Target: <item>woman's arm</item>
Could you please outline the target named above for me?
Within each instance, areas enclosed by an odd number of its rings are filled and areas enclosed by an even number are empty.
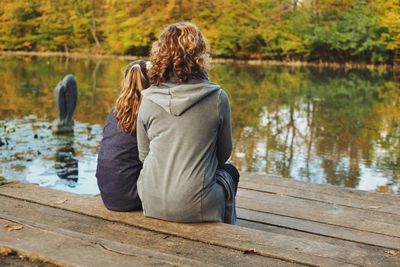
[[[218,112],[220,124],[219,127],[217,143],[217,157],[220,165],[224,164],[229,158],[231,154],[232,150],[232,143],[231,120],[231,112],[230,108],[229,101],[227,94],[221,89],[219,93],[219,99]]]
[[[143,115],[142,108],[140,108],[137,120],[137,138],[139,155],[139,159],[141,162],[145,162],[144,161],[147,156],[149,152],[149,143],[150,143],[145,125],[143,122]],[[143,106],[143,101],[142,104]]]

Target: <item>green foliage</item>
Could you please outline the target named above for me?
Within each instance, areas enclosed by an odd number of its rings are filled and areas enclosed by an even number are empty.
[[[191,21],[199,25],[209,40],[212,54],[216,56],[244,58],[261,58],[283,60],[301,60],[347,62],[345,61],[380,63],[392,63],[399,57],[400,39],[400,4],[398,0],[305,0],[301,1],[285,0],[218,0],[214,1],[194,0],[165,0],[161,1],[143,0],[74,0],[70,1],[40,0],[25,1],[21,0],[4,0],[0,8],[0,50],[74,51],[104,53],[147,55],[158,34],[167,24],[183,20]]]
[[[347,61],[352,60],[359,61],[380,62],[384,62],[389,58],[384,44],[381,40],[381,35],[385,30],[379,25],[378,20],[374,15],[367,1],[363,0],[353,1],[352,6],[337,15],[337,19],[332,20],[329,18],[322,22],[318,23],[314,31],[315,35],[311,37],[313,45],[312,52],[313,56],[325,60]]]
[[[4,177],[0,176],[0,186],[6,184],[6,179]]]
[[[27,1],[19,0],[17,1],[4,1],[0,7],[0,15],[1,13],[0,22],[0,49],[23,50],[34,50],[38,37],[37,33],[38,31],[38,20],[41,14],[38,9],[39,6],[38,1]]]

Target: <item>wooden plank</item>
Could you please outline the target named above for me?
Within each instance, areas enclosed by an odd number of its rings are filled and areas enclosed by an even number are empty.
[[[18,199],[29,201],[96,217],[115,222],[119,222],[157,232],[176,236],[192,240],[233,249],[245,252],[252,249],[259,255],[281,259],[288,261],[317,266],[369,266],[364,262],[360,263],[359,260],[367,256],[368,252],[362,250],[352,251],[351,253],[345,248],[324,243],[307,240],[235,226],[218,223],[184,224],[162,221],[145,217],[140,213],[136,212],[124,213],[118,213],[107,211],[103,206],[99,198],[79,195],[79,196],[66,192],[51,190],[28,184],[9,184],[0,187],[0,195],[12,197]],[[67,201],[59,201],[67,199]]]
[[[244,220],[261,223],[265,225],[275,226],[300,231],[307,233],[340,239],[370,245],[393,249],[400,250],[400,238],[394,237],[373,233],[367,233],[364,231],[338,226],[295,218],[257,211],[238,208],[238,217]]]
[[[148,249],[167,254],[174,255],[203,262],[207,264],[225,266],[272,266],[291,267],[300,265],[258,255],[248,254],[244,254],[240,251],[193,241],[168,235],[145,230],[119,223],[110,222],[105,220],[84,215],[60,209],[2,196],[0,196],[0,217],[11,218],[15,221],[22,221],[39,222],[46,225],[46,228],[55,228],[62,229],[124,244],[131,245],[140,248]]]
[[[344,196],[347,198],[351,198],[381,203],[387,205],[399,205],[400,201],[400,196],[398,195],[366,191],[343,187],[340,187],[327,184],[320,184],[298,181],[291,179],[287,178],[270,176],[254,174],[250,173],[241,173],[239,188],[243,185],[248,182],[256,182],[258,189],[264,189],[268,190],[268,185],[273,185],[277,186],[293,188],[303,190],[304,193],[309,192],[314,192],[336,196]]]
[[[313,200],[321,202],[330,203],[343,206],[375,211],[400,215],[400,198],[399,203],[395,204],[385,203],[381,201],[375,201],[368,199],[368,196],[366,196],[362,199],[352,197],[353,193],[338,191],[331,191],[332,194],[326,194],[325,192],[305,190],[291,187],[287,186],[281,186],[270,184],[261,184],[255,181],[247,181],[247,179],[243,179],[245,180],[240,182],[240,188],[258,191],[266,193],[290,196],[293,197],[303,199]]]
[[[244,215],[243,218],[238,218],[237,225],[248,228],[280,234],[296,237],[318,241],[335,245],[345,246],[349,248],[354,247],[358,247],[368,249],[370,249],[375,252],[381,252],[382,247],[369,244],[363,244],[358,242],[350,241],[345,240],[333,237],[325,236],[321,235],[283,227],[284,226],[277,226],[257,221],[247,220]],[[241,212],[239,209],[239,213]]]
[[[133,266],[152,266],[156,265],[165,266],[204,266],[205,264],[201,262],[187,259],[176,256],[163,254],[158,252],[141,249],[115,242],[104,240],[67,231],[63,229],[50,229],[46,225],[45,230],[41,228],[38,223],[30,223],[17,221],[18,224],[24,226],[21,230],[15,231],[8,231],[3,227],[0,228],[0,235],[1,245],[20,252],[26,255],[34,255],[61,266]],[[15,223],[14,220],[0,219],[0,225],[6,225],[11,223]]]
[[[396,237],[400,237],[400,216],[398,215],[385,213],[384,216],[376,214],[373,210],[367,211],[358,209],[302,199],[294,198],[287,196],[273,195],[251,190],[242,189],[238,191],[237,206],[241,208],[256,210],[276,214],[307,220],[314,221],[361,230],[368,232],[382,234]]]
[[[238,219],[238,225],[244,226],[244,227],[277,233],[310,240],[314,240],[328,243],[340,246],[346,247],[350,251],[361,249],[368,251],[368,256],[364,260],[369,262],[377,266],[397,266],[400,264],[398,259],[390,257],[387,253],[390,249],[368,245],[358,243],[324,236],[307,233],[280,227],[263,224],[258,222],[248,221],[244,219]]]

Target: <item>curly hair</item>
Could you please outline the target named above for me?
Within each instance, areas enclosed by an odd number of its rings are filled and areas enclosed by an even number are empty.
[[[151,52],[151,62],[152,66],[148,73],[151,85],[158,85],[162,82],[165,82],[173,79],[179,83],[183,83],[192,78],[199,78],[203,79],[207,78],[208,46],[203,35],[196,25],[188,22],[179,22],[168,26],[161,34],[158,40],[153,45]]]
[[[146,62],[143,60],[137,60],[130,63],[125,70],[121,93],[116,102],[114,111],[116,118],[118,122],[118,127],[124,132],[131,134],[135,133],[136,129],[136,121],[141,100],[141,91],[149,86],[146,67]]]

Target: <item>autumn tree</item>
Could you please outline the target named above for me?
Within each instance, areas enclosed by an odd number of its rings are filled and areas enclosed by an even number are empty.
[[[144,0],[34,0],[30,1],[16,0],[4,0],[0,6],[0,50],[76,51],[92,53],[108,53],[117,54],[148,55],[152,44],[162,29],[168,24],[179,21],[191,21],[200,27],[208,39],[214,56],[225,57],[286,60],[318,61],[384,63],[400,62],[400,5],[399,0],[251,0],[244,1],[234,0],[217,0],[213,1],[197,0],[164,0],[160,1]]]

